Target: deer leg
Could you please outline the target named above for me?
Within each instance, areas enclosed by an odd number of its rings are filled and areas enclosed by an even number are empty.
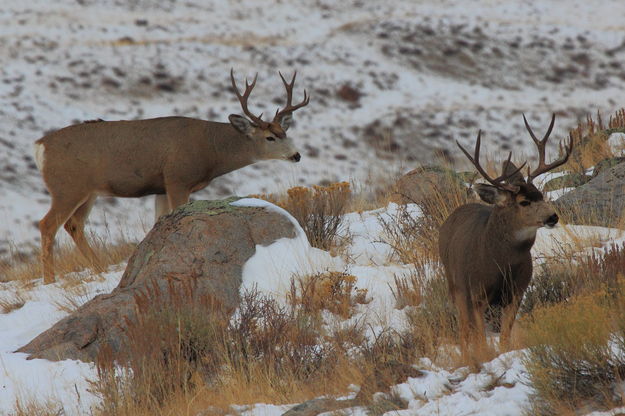
[[[97,264],[98,260],[96,255],[91,246],[89,245],[84,233],[84,228],[85,222],[97,197],[93,194],[81,205],[76,210],[65,223],[64,227],[75,243],[80,253],[92,263]]]
[[[501,350],[507,349],[509,346],[512,329],[520,303],[515,296],[512,302],[503,308],[501,322],[500,343],[499,341],[500,349]]]
[[[488,304],[476,303],[473,309],[473,320],[472,337],[474,342],[474,346],[480,351],[485,351],[487,344],[486,336],[485,331],[485,312]]]
[[[166,189],[170,212],[171,212],[178,207],[188,202],[190,191],[182,187],[174,186],[167,186]]]
[[[79,205],[84,204],[84,200],[70,203],[65,201],[60,201],[53,197],[51,207],[49,211],[39,223],[42,247],[41,258],[43,269],[44,284],[49,284],[55,282],[54,271],[54,242],[55,236],[60,226],[66,222]]]
[[[166,194],[156,194],[155,197],[155,223],[162,216],[167,214],[172,211],[170,211],[168,198]]]
[[[462,355],[466,357],[468,352],[469,343],[470,335],[470,316],[471,316],[467,299],[461,294],[456,294],[452,296],[458,312],[458,322],[459,332],[461,351]]]

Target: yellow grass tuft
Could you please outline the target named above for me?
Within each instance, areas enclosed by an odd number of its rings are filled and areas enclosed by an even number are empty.
[[[118,264],[128,259],[136,247],[136,243],[126,242],[111,244],[100,240],[92,241],[92,246],[98,259],[98,263],[94,264],[80,254],[74,246],[65,246],[55,250],[55,271],[57,276],[57,280],[63,280],[63,276],[72,273],[79,272],[90,269],[100,272],[105,271],[108,266]],[[20,259],[0,264],[0,282],[17,281],[27,281],[41,278],[42,274],[40,260],[35,256],[31,256],[24,259]]]
[[[289,297],[289,302],[294,306],[301,306],[306,313],[315,314],[323,310],[327,310],[345,319],[352,317],[356,304],[364,304],[368,303],[367,296],[367,289],[359,289],[355,287],[356,277],[342,272],[325,272],[296,279],[292,279]]]
[[[27,300],[28,300],[28,296],[20,290],[15,290],[1,295],[0,296],[0,313],[7,314],[24,306]]]
[[[289,188],[286,196],[266,195],[252,195],[250,196],[267,200],[287,210],[298,222],[305,232],[311,245],[324,250],[330,251],[339,249],[346,244],[347,240],[341,238],[342,226],[342,215],[346,212],[351,196],[350,184],[345,182],[331,184],[327,186],[299,187]]]
[[[597,112],[596,119],[589,115],[585,121],[579,123],[577,127],[570,132],[570,136],[574,143],[574,151],[566,166],[568,170],[580,173],[584,173],[589,168],[595,165],[602,160],[614,157],[607,140],[611,133],[615,131],[621,131],[625,132],[625,109],[620,109],[613,115],[610,118],[607,126],[604,125],[601,115]]]

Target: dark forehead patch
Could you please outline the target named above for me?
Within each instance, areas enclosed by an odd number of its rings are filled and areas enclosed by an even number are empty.
[[[521,187],[519,194],[524,196],[528,200],[534,202],[541,201],[544,199],[542,193],[532,184],[524,184],[520,185],[520,189]]]
[[[278,123],[271,123],[269,127],[270,132],[276,136],[277,137],[282,139],[286,137],[286,134],[282,128]]]

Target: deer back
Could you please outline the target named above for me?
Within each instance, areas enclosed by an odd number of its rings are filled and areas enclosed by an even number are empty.
[[[75,186],[89,186],[99,193],[130,197],[163,192],[166,179],[183,180],[190,183],[204,179],[230,160],[223,156],[239,144],[238,156],[250,154],[250,149],[245,148],[249,140],[227,123],[219,123],[184,117],[165,117],[145,120],[99,122],[84,123],[67,127],[49,134],[35,143],[43,148],[42,173],[47,184],[53,186],[58,182],[73,182]]]

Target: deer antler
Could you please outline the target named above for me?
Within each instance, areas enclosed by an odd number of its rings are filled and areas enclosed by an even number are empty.
[[[235,81],[234,76],[233,70],[231,67],[231,79],[232,85],[239,100],[242,108],[246,116],[257,126],[261,128],[268,128],[269,123],[262,120],[262,113],[258,116],[254,115],[248,108],[247,103],[249,96],[255,85],[257,78],[258,73],[255,76],[251,84],[248,84],[247,77],[245,80],[246,87],[245,88],[245,92],[241,95]]]
[[[481,142],[481,129],[478,133],[473,157],[456,140],[456,143],[460,149],[483,177],[487,181],[497,188],[515,193],[519,191],[519,186],[506,183],[504,182],[515,175],[524,167],[526,163],[524,163],[514,171],[508,174],[507,175],[504,171],[502,175],[494,179],[489,176],[485,169],[482,168],[479,161],[479,157]],[[509,164],[511,160],[512,152],[510,152],[506,163]]]
[[[539,155],[539,162],[538,167],[531,172],[528,165],[528,176],[527,180],[530,184],[534,178],[553,169],[562,165],[567,162],[573,148],[573,139],[571,135],[569,138],[569,143],[563,148],[562,144],[560,144],[560,150],[565,152],[564,156],[549,164],[545,164],[545,156],[546,144],[554,126],[555,118],[555,113],[554,113],[547,131],[541,140],[538,140],[531,128],[524,114],[523,115],[523,119],[527,130],[538,149]]]
[[[279,72],[280,77],[286,89],[287,95],[287,99],[286,106],[281,110],[277,110],[273,121],[278,122],[285,115],[291,113],[300,108],[308,105],[310,97],[307,95],[307,91],[304,89],[304,99],[300,103],[296,105],[292,105],[292,99],[294,83],[296,78],[297,72],[295,71],[292,78],[291,82],[288,84],[283,75]]]

